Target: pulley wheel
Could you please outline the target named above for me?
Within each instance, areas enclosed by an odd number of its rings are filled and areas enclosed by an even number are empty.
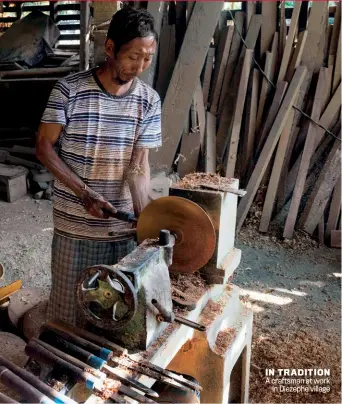
[[[137,227],[137,236],[139,244],[146,239],[151,239],[158,238],[160,230],[165,229],[170,231],[176,238],[173,254],[173,262],[170,268],[171,271],[187,273],[192,273],[204,266],[210,259],[213,255],[216,242],[215,230],[210,218],[202,208],[193,202],[184,198],[173,196],[167,196],[155,200],[148,204],[139,216]]]
[[[137,310],[137,293],[130,279],[121,271],[111,266],[103,265],[98,265],[82,271],[78,277],[75,285],[76,289],[77,302],[85,317],[91,323],[97,327],[109,330],[120,329],[132,320]]]

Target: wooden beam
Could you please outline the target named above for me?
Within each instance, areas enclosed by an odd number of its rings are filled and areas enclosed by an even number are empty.
[[[250,207],[253,201],[257,191],[266,169],[272,157],[274,151],[287,121],[288,117],[291,112],[293,104],[297,97],[302,83],[305,77],[307,70],[305,66],[300,66],[296,71],[287,91],[271,130],[255,167],[247,186],[247,195],[240,201],[237,212],[237,232],[241,229]]]
[[[150,1],[147,6],[147,11],[153,16],[154,20],[154,26],[159,38],[160,36],[163,18],[164,12],[164,8],[166,7],[166,3],[163,1],[156,1],[152,2]],[[150,67],[141,74],[140,79],[152,87],[154,86],[157,66],[158,54],[159,50],[159,46],[158,46],[152,60]]]
[[[277,29],[277,2],[265,2],[265,1],[261,3],[261,11],[264,23],[261,28],[260,49],[260,58],[263,59],[265,53],[270,49],[272,42],[274,34]]]
[[[206,144],[205,153],[205,173],[216,173],[216,143],[215,139],[216,135],[216,117],[208,111],[206,115],[206,129],[205,140]]]
[[[233,35],[232,42],[228,59],[225,72],[220,96],[219,105],[219,112],[220,116],[227,97],[227,93],[229,90],[230,83],[239,57],[241,46],[241,39],[240,34],[243,35],[244,24],[245,16],[245,12],[237,12],[235,16],[234,34]]]
[[[341,159],[341,140],[336,140],[332,149],[325,163],[317,181],[310,195],[303,212],[299,220],[299,226],[303,228],[307,233],[312,234],[317,226],[327,204],[331,194],[335,186],[340,175]]]
[[[292,238],[296,222],[301,199],[304,191],[305,183],[309,168],[311,158],[314,151],[315,141],[315,134],[317,129],[316,125],[310,122],[308,132],[306,138],[303,152],[301,156],[301,161],[290,206],[288,215],[286,219],[283,234],[283,238]],[[325,68],[321,68],[314,99],[311,115],[311,119],[318,121],[323,109],[325,94],[325,90],[328,84],[327,77],[328,69]]]
[[[203,80],[203,99],[205,107],[207,106],[209,95],[211,79],[213,70],[215,51],[215,47],[210,47],[208,51],[208,52],[205,64]]]
[[[336,230],[337,229],[338,221],[340,215],[341,209],[341,176],[340,176],[336,183],[333,193],[329,211],[328,219],[326,228],[325,237],[327,241],[330,239],[331,234],[332,230]]]
[[[295,50],[291,59],[287,72],[286,71],[285,81],[289,81],[292,79],[295,69],[301,64],[301,60],[308,34],[308,30],[307,32],[306,30],[301,32],[298,35],[298,39]]]
[[[297,32],[298,22],[299,15],[301,7],[301,2],[295,2],[295,4],[292,16],[288,35],[286,41],[283,57],[282,59],[278,76],[278,81],[284,81],[285,77],[288,67],[290,60],[294,39]]]
[[[259,232],[267,232],[271,219],[278,186],[281,173],[285,157],[287,146],[290,136],[291,128],[294,116],[294,110],[292,109],[289,115],[282,133],[280,137],[275,158],[271,174],[270,180],[269,180],[265,199],[261,218],[259,228]]]
[[[221,92],[224,76],[227,65],[228,58],[233,36],[234,30],[234,26],[227,26],[229,27],[224,27],[221,33],[221,38],[218,49],[217,56],[215,62],[215,67],[213,76],[212,89],[212,95],[210,104],[210,112],[215,115],[217,114],[219,99]]]
[[[228,152],[228,157],[226,170],[225,174],[227,178],[228,177],[234,178],[235,170],[241,127],[242,120],[249,77],[253,60],[253,56],[254,50],[250,49],[246,49],[242,70],[241,73],[241,77],[236,98],[235,108],[234,110],[230,134],[230,142]]]
[[[217,20],[223,4],[222,2],[216,2],[204,3],[196,2],[185,35],[183,43],[173,73],[162,108],[162,129],[164,140],[163,146],[157,151],[151,152],[151,165],[152,169],[157,171],[163,170],[170,171],[179,142],[182,131],[184,121],[191,105],[192,99],[203,64],[208,51]]]
[[[246,108],[246,117],[245,130],[242,150],[241,157],[241,178],[245,178],[247,173],[250,171],[252,164],[254,156],[254,150],[256,122],[257,111],[258,97],[259,87],[260,73],[258,69],[254,69],[252,75],[251,73],[247,91]]]
[[[260,131],[263,120],[264,107],[266,102],[266,99],[269,93],[270,89],[270,85],[268,80],[270,80],[272,66],[273,64],[274,56],[271,52],[267,51],[266,54],[266,58],[264,71],[267,78],[267,79],[263,76],[261,89],[259,98],[258,107],[256,126],[256,132],[259,133]]]
[[[336,248],[341,248],[341,230],[332,230],[331,235],[331,244],[330,242],[331,247]]]

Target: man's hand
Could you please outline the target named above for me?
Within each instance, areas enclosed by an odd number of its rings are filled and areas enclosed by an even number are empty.
[[[91,215],[98,218],[104,218],[108,219],[111,216],[115,216],[117,211],[112,204],[107,201],[100,195],[94,191],[86,187],[85,194],[82,199],[86,210]]]

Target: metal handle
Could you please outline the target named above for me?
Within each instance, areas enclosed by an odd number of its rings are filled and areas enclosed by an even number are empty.
[[[122,221],[129,222],[133,222],[137,220],[134,215],[133,213],[125,211],[117,210],[115,214],[113,214],[110,210],[103,208],[102,207],[102,211],[107,215],[110,217],[112,217]]]
[[[206,327],[205,326],[195,322],[189,320],[182,317],[180,317],[176,315],[174,321],[178,323],[182,324],[194,329],[202,332],[206,331]]]

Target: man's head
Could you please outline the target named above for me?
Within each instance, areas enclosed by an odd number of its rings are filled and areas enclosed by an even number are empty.
[[[154,20],[151,14],[144,10],[137,10],[129,7],[125,7],[114,15],[111,21],[106,40],[105,46],[107,57],[107,61],[113,73],[113,80],[118,84],[125,84],[139,75],[150,66],[157,44],[158,39],[157,34],[154,28]]]

